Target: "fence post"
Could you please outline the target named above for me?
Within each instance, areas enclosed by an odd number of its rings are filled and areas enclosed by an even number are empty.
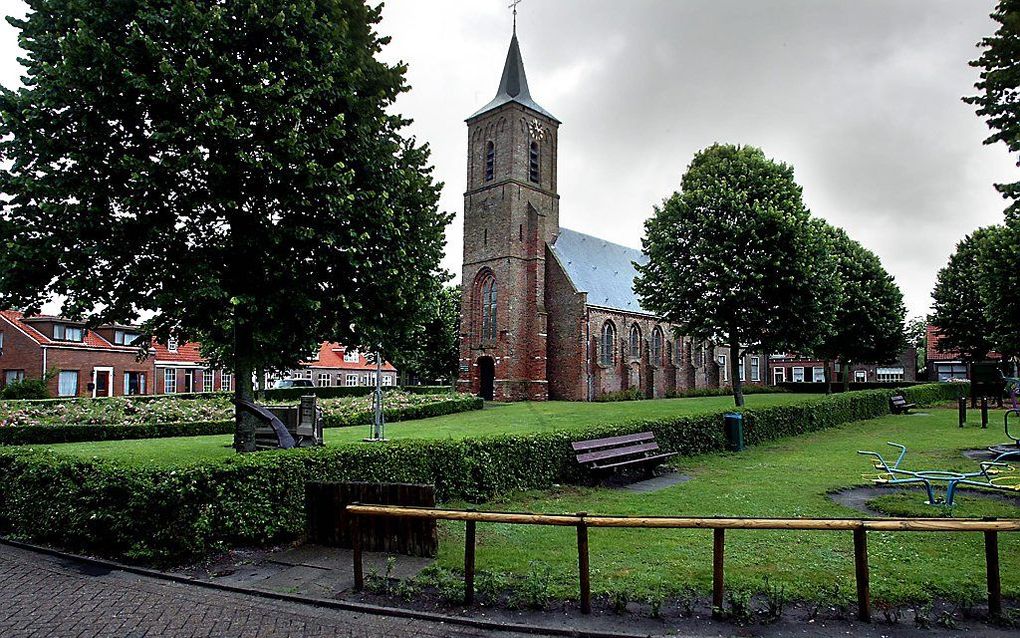
[[[1000,616],[1002,612],[998,543],[996,531],[984,531],[988,597],[989,615],[994,618]]]
[[[988,425],[988,397],[982,397],[981,402],[981,415],[982,429],[987,429]]]
[[[589,553],[588,538],[588,527],[583,518],[588,515],[585,511],[576,515],[581,518],[577,526],[577,540],[579,575],[579,591],[581,610],[583,614],[591,614],[591,599]]]
[[[964,427],[966,423],[967,415],[967,401],[966,397],[959,397],[958,401],[958,405],[959,427]]]
[[[718,618],[722,616],[724,604],[723,598],[724,594],[724,553],[725,529],[721,528],[717,528],[713,530],[713,575],[712,616]]]
[[[867,549],[867,532],[862,526],[853,530],[855,561],[855,572],[858,601],[858,617],[861,622],[871,622],[869,573]]]
[[[352,547],[354,578],[354,587],[356,591],[361,591],[364,586],[363,558],[362,552],[360,528],[358,515],[349,512]]]
[[[465,581],[464,604],[468,606],[473,604],[474,598],[475,555],[476,543],[476,521],[472,520],[466,521],[465,536],[465,554],[464,565]]]

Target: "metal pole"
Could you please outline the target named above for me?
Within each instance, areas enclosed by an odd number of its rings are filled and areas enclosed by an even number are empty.
[[[591,608],[590,571],[587,524],[583,520],[577,526],[577,541],[579,573],[579,594],[582,614],[591,614]],[[588,513],[577,513],[578,516],[583,517]]]
[[[966,397],[959,397],[958,400],[959,427],[964,427],[966,422],[967,414],[967,401]]]
[[[870,589],[866,530],[862,528],[853,530],[855,561],[855,571],[859,609],[858,616],[862,622],[870,622],[871,618],[870,605]]]
[[[725,529],[716,527],[713,531],[713,578],[712,613],[713,617],[719,618],[723,616],[724,576],[724,553]]]
[[[986,570],[988,594],[989,615],[994,618],[1000,616],[1002,612],[1001,589],[997,532],[993,531],[984,531],[986,562]]]
[[[988,398],[984,396],[981,399],[981,415],[982,429],[987,429],[988,425]]]

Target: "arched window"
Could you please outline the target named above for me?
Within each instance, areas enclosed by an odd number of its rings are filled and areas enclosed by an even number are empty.
[[[632,324],[629,336],[629,356],[632,358],[637,358],[641,356],[641,332],[639,326],[636,324]]]
[[[614,363],[614,352],[616,337],[615,327],[611,321],[606,321],[603,325],[601,334],[600,363],[605,366],[612,366]]]
[[[498,297],[497,284],[495,278],[490,275],[482,281],[481,290],[481,316],[482,320],[481,331],[481,339],[486,340],[496,339],[497,334],[497,303]]]
[[[490,141],[486,144],[485,163],[485,181],[492,181],[494,178],[494,164],[495,156],[494,143]]]
[[[674,365],[680,366],[683,362],[682,353],[682,339],[677,338],[674,345],[675,346],[674,359]]]
[[[530,146],[529,177],[530,181],[537,184],[540,180],[540,165],[539,161],[540,155],[539,150],[539,146],[537,142],[532,142]]]
[[[663,334],[660,327],[656,326],[653,331],[652,342],[652,350],[651,355],[653,365],[662,365],[663,349]]]

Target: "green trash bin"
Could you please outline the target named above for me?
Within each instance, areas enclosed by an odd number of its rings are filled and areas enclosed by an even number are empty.
[[[726,413],[724,416],[724,428],[727,450],[741,452],[744,448],[743,433],[743,415],[740,413]]]

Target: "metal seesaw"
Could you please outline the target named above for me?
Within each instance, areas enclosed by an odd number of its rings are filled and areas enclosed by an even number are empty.
[[[929,505],[942,504],[952,507],[957,486],[966,485],[995,490],[1020,492],[1020,475],[1015,474],[1016,470],[1013,466],[997,461],[984,461],[979,464],[980,470],[973,472],[960,472],[945,470],[907,470],[899,467],[907,452],[907,447],[888,441],[888,445],[898,448],[900,452],[896,462],[891,465],[877,452],[869,451],[857,451],[862,455],[875,457],[874,467],[883,471],[877,476],[865,475],[865,479],[870,477],[875,484],[886,485],[922,484],[927,492]],[[937,499],[935,484],[945,483],[945,499]]]

